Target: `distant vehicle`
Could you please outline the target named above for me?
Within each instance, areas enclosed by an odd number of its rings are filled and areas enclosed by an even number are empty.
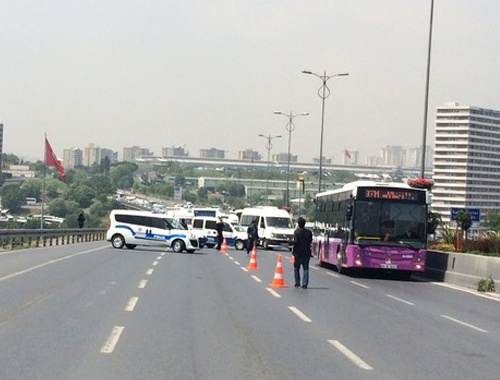
[[[157,245],[171,247],[173,251],[178,253],[184,251],[191,253],[195,252],[199,247],[198,241],[195,235],[174,218],[169,218],[162,214],[157,214],[146,211],[120,210],[111,210],[108,221],[108,230],[106,236],[106,240],[111,242],[113,247],[119,249],[126,247],[133,250],[137,245],[146,245],[153,246]]]
[[[37,203],[37,198],[31,197],[26,197],[26,205],[36,205]]]
[[[240,218],[240,224],[247,229],[253,220],[257,221],[259,240],[260,244],[265,249],[271,249],[277,247],[283,247],[291,250],[293,243],[294,226],[289,213],[285,210],[272,206],[260,206],[262,207],[248,208],[243,209]]]
[[[413,188],[405,184],[368,181],[358,181],[346,184],[342,188],[317,194],[315,201],[317,210],[316,223],[325,229],[325,233],[314,238],[312,253],[321,263],[328,263],[337,266],[339,272],[352,268],[369,268],[375,270],[391,270],[408,277],[414,272],[421,272],[425,271],[429,196],[425,189]]]
[[[217,243],[217,236],[216,225],[218,221],[218,218],[212,217],[194,217],[192,220],[192,231],[202,235],[203,237],[203,244],[212,249]],[[223,219],[224,224],[223,235],[228,245],[234,246],[238,250],[243,250],[246,246],[247,234],[246,229],[239,225],[233,223],[227,219]]]

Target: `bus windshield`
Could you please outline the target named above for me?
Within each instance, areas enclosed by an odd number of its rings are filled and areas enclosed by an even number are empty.
[[[379,202],[357,201],[355,205],[353,221],[354,238],[355,242],[374,245],[392,243],[389,245],[402,245],[409,246],[413,248],[421,248],[425,247],[426,239],[426,232],[425,228],[427,215],[426,206],[412,203],[402,202]]]

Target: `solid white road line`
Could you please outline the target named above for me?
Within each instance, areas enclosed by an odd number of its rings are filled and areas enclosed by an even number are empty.
[[[108,246],[104,246],[104,247],[95,248],[93,249],[77,253],[67,256],[52,260],[45,262],[45,263],[34,266],[21,271],[16,272],[6,276],[0,278],[0,282],[3,281],[7,280],[32,271],[61,261],[76,257],[80,255],[108,248]]]
[[[274,297],[279,298],[281,298],[281,295],[271,288],[266,288],[267,291],[271,293]]]
[[[389,294],[386,294],[386,296],[397,301],[404,303],[408,305],[414,306],[414,303],[412,303],[408,301],[403,300],[403,299],[393,296]]]
[[[374,369],[355,354],[337,340],[329,340],[327,341],[331,344],[356,365],[360,368],[366,370],[370,370]]]
[[[478,331],[485,333],[489,332],[488,331],[480,328],[473,325],[459,320],[445,315],[441,315],[441,317],[462,325]]]
[[[114,326],[114,327],[108,338],[101,348],[99,352],[108,354],[113,352],[124,329],[124,327],[122,326]]]
[[[296,307],[292,306],[288,306],[289,309],[294,313],[301,319],[305,322],[311,322],[313,321],[309,318],[299,310]]]
[[[365,285],[355,281],[349,281],[353,284],[366,289],[369,289],[369,287]]]
[[[500,297],[496,294],[481,293],[476,290],[473,290],[452,284],[443,283],[437,282],[431,282],[431,284],[436,285],[443,287],[468,293],[477,296],[500,302]]]
[[[146,287],[147,281],[148,280],[141,280],[141,281],[138,286],[139,289],[144,289]]]
[[[138,301],[139,297],[131,297],[128,302],[126,308],[125,306],[125,311],[133,311]]]
[[[154,271],[154,269],[150,268],[152,269],[148,269],[148,272],[147,270],[146,275],[152,275]]]
[[[153,266],[157,266],[158,265],[158,261],[154,261],[152,264]]]
[[[254,275],[250,276],[256,281],[258,282],[262,282],[262,280],[261,279]]]

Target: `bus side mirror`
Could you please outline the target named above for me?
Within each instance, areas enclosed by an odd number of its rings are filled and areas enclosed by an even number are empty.
[[[352,216],[353,211],[353,207],[352,204],[348,204],[350,205],[347,205],[346,212],[346,216],[348,220],[350,220]]]

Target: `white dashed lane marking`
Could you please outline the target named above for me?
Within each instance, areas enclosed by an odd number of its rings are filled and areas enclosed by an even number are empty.
[[[414,303],[412,303],[408,301],[402,299],[391,295],[390,294],[386,294],[386,296],[397,301],[404,303],[408,305],[414,306]]]
[[[485,333],[489,332],[488,331],[473,325],[459,320],[445,315],[441,315],[441,317],[462,325],[478,331]]]
[[[147,281],[148,280],[141,280],[138,286],[139,289],[144,289],[146,287]]]
[[[289,309],[301,319],[305,322],[311,322],[313,321],[309,318],[299,310],[296,307],[292,306],[288,306]]]
[[[114,326],[114,327],[108,338],[103,345],[100,350],[101,353],[109,354],[113,352],[117,344],[120,337],[123,332],[124,328],[123,326]]]
[[[137,303],[139,298],[137,297],[131,297],[128,302],[126,308],[125,306],[125,311],[133,311]]]
[[[374,369],[355,354],[337,340],[329,340],[327,341],[331,344],[350,360],[360,368],[366,370],[370,370]]]

